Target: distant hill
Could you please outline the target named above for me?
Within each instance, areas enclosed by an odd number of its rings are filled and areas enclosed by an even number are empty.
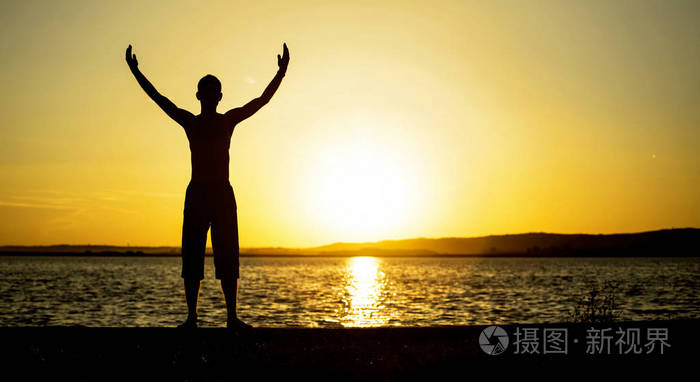
[[[0,255],[16,254],[57,255],[132,255],[180,255],[180,247],[159,246],[153,247],[116,246],[106,245],[80,245],[58,244],[59,245],[35,246],[0,246]]]
[[[468,238],[422,238],[399,240],[390,240],[368,243],[337,243],[309,249],[321,253],[344,253],[359,252],[363,253],[400,252],[420,254],[463,255],[517,255],[540,256],[697,256],[700,252],[700,229],[686,228],[661,230],[637,233],[615,234],[576,234],[530,233],[506,235],[496,235]]]
[[[441,255],[464,256],[645,256],[671,257],[698,256],[700,252],[700,229],[692,228],[682,228],[623,234],[576,234],[530,233],[463,238],[421,238],[360,243],[337,243],[311,248],[286,248],[280,247],[258,248],[241,248],[242,256],[352,256],[362,255],[385,256],[436,256]],[[0,246],[0,255],[53,255],[150,256],[154,255],[167,256],[180,256],[180,247],[128,247],[101,245],[53,245],[51,246]]]

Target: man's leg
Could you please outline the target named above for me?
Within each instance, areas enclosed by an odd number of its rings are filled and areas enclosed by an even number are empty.
[[[248,329],[252,327],[252,326],[238,319],[236,309],[237,305],[238,279],[226,278],[221,279],[221,286],[225,297],[227,312],[227,328],[235,328]]]
[[[185,294],[188,310],[187,320],[178,327],[196,327],[197,323],[197,308],[200,283],[204,275],[204,258],[207,235],[209,228],[209,220],[202,210],[202,196],[200,190],[192,187],[188,186],[186,197],[183,222],[182,245],[182,271],[181,275],[184,280]]]
[[[185,278],[184,281],[185,293],[188,311],[187,320],[180,326],[185,327],[196,326],[197,320],[197,313],[198,297],[200,289],[200,280],[193,278]]]
[[[238,279],[234,280],[230,278],[222,278],[221,281],[221,286],[225,299],[227,311],[228,322],[237,317],[237,310],[236,312],[237,305]]]
[[[247,328],[251,326],[244,323],[237,318],[237,302],[239,271],[239,250],[237,216],[237,210],[232,189],[230,185],[221,189],[221,194],[219,199],[220,207],[211,225],[216,278],[221,280],[221,285],[227,308],[227,327]]]

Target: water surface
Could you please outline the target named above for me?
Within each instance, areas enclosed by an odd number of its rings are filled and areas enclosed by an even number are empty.
[[[241,283],[238,312],[241,318],[257,326],[282,327],[412,326],[559,322],[566,321],[577,300],[594,287],[613,280],[619,283],[616,296],[624,320],[700,318],[700,258],[422,258],[242,257],[241,262]],[[0,257],[0,326],[80,325],[89,326],[175,326],[184,319],[186,311],[179,258],[53,257]],[[199,310],[200,326],[224,326],[226,313],[220,286],[214,278],[212,259],[207,258]]]

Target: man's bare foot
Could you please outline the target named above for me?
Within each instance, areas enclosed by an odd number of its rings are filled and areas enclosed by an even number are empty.
[[[252,328],[252,326],[242,321],[236,317],[235,318],[227,320],[227,328],[232,329],[238,329],[247,330]]]
[[[188,318],[181,324],[176,327],[181,328],[186,328],[188,329],[193,328],[197,328],[197,317],[188,316]]]

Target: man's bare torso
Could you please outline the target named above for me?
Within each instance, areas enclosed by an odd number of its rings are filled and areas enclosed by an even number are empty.
[[[231,136],[235,125],[222,114],[217,114],[202,116],[201,114],[194,117],[184,128],[188,138],[191,152],[192,181],[197,182],[209,183],[228,182],[229,178],[229,152]]]

